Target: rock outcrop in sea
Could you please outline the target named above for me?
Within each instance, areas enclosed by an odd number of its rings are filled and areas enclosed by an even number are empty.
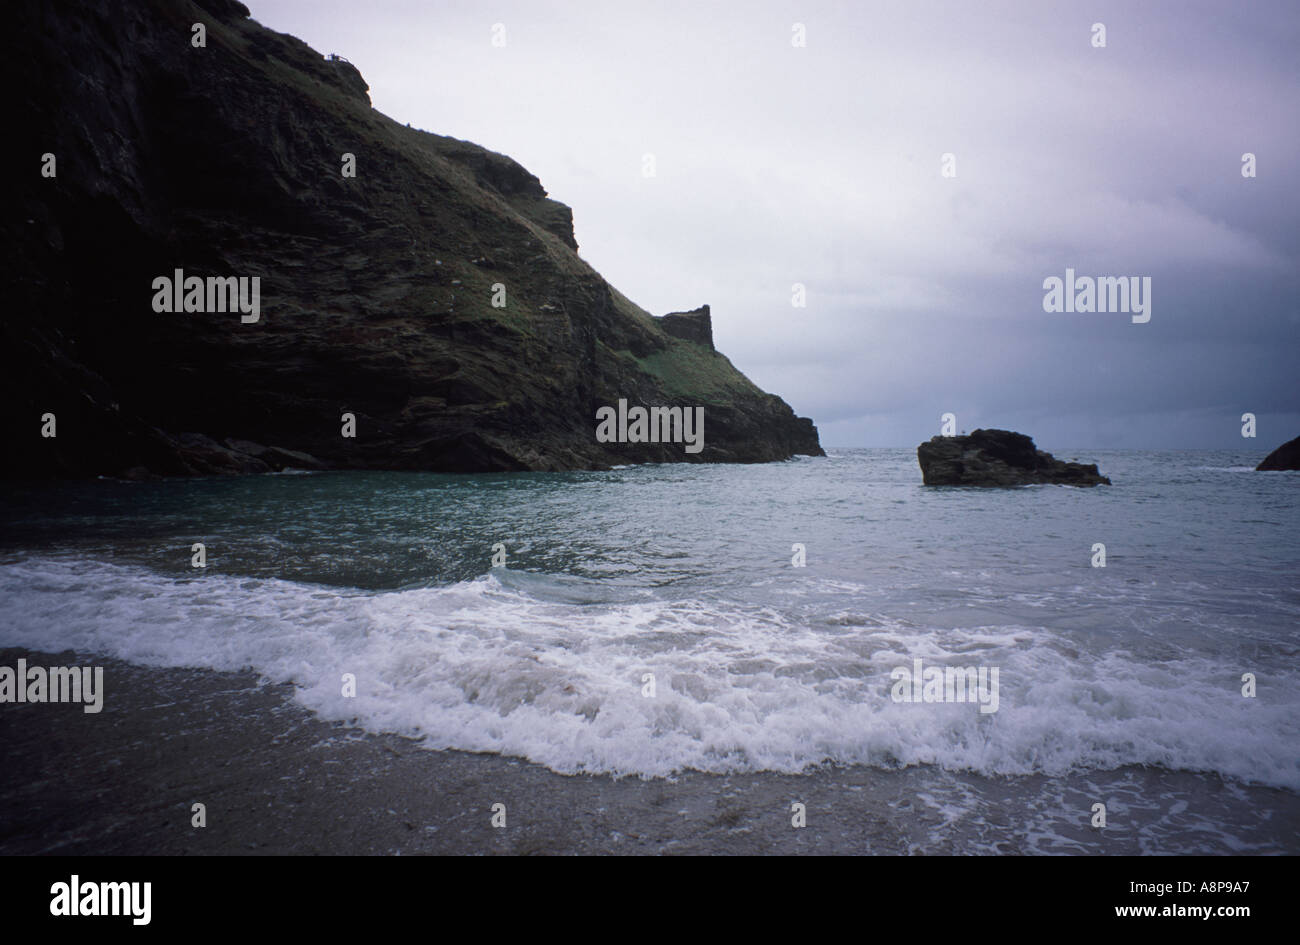
[[[1300,436],[1283,444],[1274,450],[1256,467],[1256,471],[1269,471],[1300,470]]]
[[[925,485],[997,486],[1014,486],[1034,484],[1060,484],[1080,486],[1110,485],[1110,479],[1099,474],[1097,465],[1062,461],[1037,448],[1030,436],[1005,430],[979,429],[968,435],[954,436],[936,436],[916,449]]]
[[[240,473],[292,467],[472,471],[573,469],[658,461],[760,462],[822,452],[816,429],[778,397],[758,389],[714,348],[709,307],[655,318],[620,294],[578,256],[571,211],[516,161],[473,144],[411,128],[374,111],[358,68],[259,25],[236,0],[131,0],[114,4],[17,0],[0,44],[0,64],[11,88],[8,152],[25,163],[6,179],[8,212],[0,227],[6,309],[0,328],[0,381],[8,477]],[[622,400],[643,406],[704,406],[704,449],[694,455],[675,442],[596,442],[596,410]],[[153,283],[179,270],[186,276],[259,279],[260,310],[255,321],[241,311],[156,311]],[[344,415],[353,416],[355,437],[344,436]]]

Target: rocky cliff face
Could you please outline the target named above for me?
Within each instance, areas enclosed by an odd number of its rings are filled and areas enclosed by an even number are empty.
[[[374,111],[357,68],[260,26],[234,0],[133,0],[118,4],[19,0],[0,43],[15,126],[28,134],[6,150],[19,165],[8,176],[10,212],[0,225],[7,297],[0,348],[8,476],[192,474],[306,466],[464,471],[568,469],[647,461],[765,461],[821,452],[815,428],[777,397],[760,391],[714,349],[708,308],[655,319],[613,289],[577,255],[571,212],[515,161],[472,144],[411,129]],[[622,399],[632,404],[705,407],[704,450],[688,455],[679,443],[598,443],[595,410]],[[156,278],[184,276],[260,279],[259,319],[228,311],[155,311]],[[355,416],[355,437],[342,436],[344,413]],[[194,46],[194,23],[205,24],[206,46]],[[343,174],[346,153],[355,157],[355,178]]]
[[[700,344],[711,350],[715,350],[713,342],[710,309],[707,304],[698,309],[686,312],[669,313],[661,317],[660,322],[663,329],[670,335]]]
[[[918,459],[925,485],[1010,486],[1034,484],[1060,484],[1081,486],[1110,485],[1110,480],[1100,474],[1096,465],[1060,461],[1044,451],[1036,449],[1032,439],[1026,435],[1005,430],[981,429],[962,436],[937,436],[917,447]]]

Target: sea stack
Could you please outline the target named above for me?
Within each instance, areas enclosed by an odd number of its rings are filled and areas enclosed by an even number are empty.
[[[1300,436],[1283,444],[1270,453],[1256,468],[1257,471],[1269,471],[1300,470]]]
[[[979,429],[968,435],[954,436],[937,436],[919,446],[917,454],[925,485],[947,485],[1003,487],[1036,484],[1059,484],[1080,486],[1111,485],[1109,478],[1100,475],[1096,465],[1060,461],[1048,453],[1036,448],[1031,437],[1011,431],[991,429]]]

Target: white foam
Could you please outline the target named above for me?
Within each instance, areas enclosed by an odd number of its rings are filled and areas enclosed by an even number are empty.
[[[1195,657],[1152,662],[1115,650],[1092,654],[1042,628],[1017,626],[926,629],[876,614],[860,621],[833,620],[821,630],[797,624],[781,612],[694,599],[673,601],[639,595],[606,604],[598,593],[585,602],[569,587],[554,600],[535,593],[547,576],[495,574],[447,587],[374,592],[207,574],[176,578],[133,567],[55,557],[33,557],[0,566],[0,646],[99,653],[145,665],[232,670],[251,666],[273,682],[294,682],[300,702],[327,719],[357,720],[365,729],[424,736],[429,747],[499,752],[531,759],[557,771],[663,775],[682,769],[797,771],[822,761],[884,765],[928,763],[991,774],[1063,773],[1080,767],[1111,768],[1130,763],[1158,764],[1300,789],[1300,687],[1295,676],[1272,678],[1257,700],[1240,697],[1239,669]],[[1000,666],[1000,711],[985,716],[972,704],[895,704],[889,697],[890,669],[918,657],[933,664]],[[341,696],[341,674],[357,675],[357,698]],[[656,674],[657,695],[642,697],[644,673]]]

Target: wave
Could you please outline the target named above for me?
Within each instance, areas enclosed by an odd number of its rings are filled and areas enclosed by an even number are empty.
[[[519,756],[563,773],[665,776],[683,770],[797,772],[821,763],[894,766],[928,764],[991,775],[1058,774],[1139,764],[1217,773],[1240,780],[1300,790],[1300,688],[1295,677],[1269,679],[1267,698],[1247,699],[1240,695],[1239,668],[1194,655],[1162,660],[1137,659],[1120,648],[1094,652],[1039,626],[928,628],[881,615],[804,620],[776,608],[696,598],[670,599],[634,590],[615,597],[598,582],[502,569],[456,585],[375,592],[206,573],[173,577],[133,566],[55,556],[32,556],[0,565],[0,645],[50,651],[70,649],[156,667],[253,668],[270,682],[295,684],[297,700],[324,719],[353,721],[368,730],[423,737],[425,746]],[[1000,708],[984,715],[972,704],[895,703],[890,697],[890,670],[917,657],[929,664],[1000,666]],[[342,696],[344,673],[356,676],[356,697]],[[643,696],[647,673],[654,675],[655,696]]]

